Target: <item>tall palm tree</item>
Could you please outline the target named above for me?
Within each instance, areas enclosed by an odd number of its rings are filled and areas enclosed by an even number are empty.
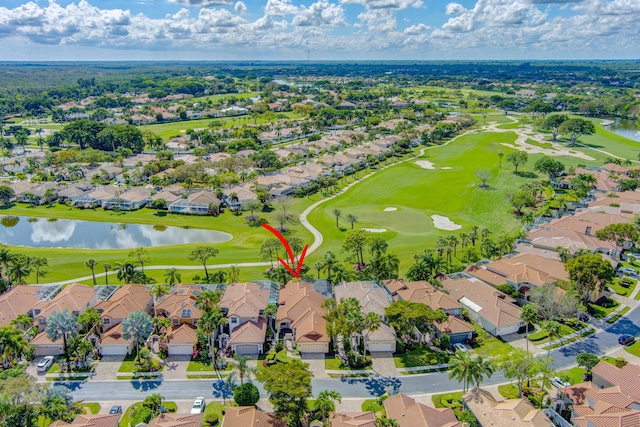
[[[521,319],[525,322],[525,329],[526,349],[528,352],[528,342],[529,344],[528,336],[530,324],[536,321],[538,317],[538,311],[535,306],[536,305],[531,304],[527,304],[522,307],[521,315]]]
[[[18,316],[11,321],[10,325],[14,327],[16,327],[25,332],[27,331],[33,326],[34,320],[33,318],[26,314],[19,314]]]
[[[97,283],[95,273],[95,268],[97,264],[98,264],[96,260],[92,258],[91,258],[86,261],[85,260],[85,265],[91,270],[93,281],[93,285],[97,287]]]
[[[78,322],[81,326],[81,330],[85,333],[89,333],[94,331],[98,334],[100,334],[103,325],[103,321],[101,317],[99,312],[93,307],[89,307],[78,316]]]
[[[66,309],[62,311],[52,313],[47,320],[47,324],[45,330],[48,338],[54,342],[61,338],[63,339],[63,349],[67,364],[67,368],[70,372],[70,359],[68,349],[68,340],[77,335],[79,328],[79,324],[76,316]]]
[[[250,375],[254,373],[255,369],[249,366],[247,362],[252,359],[251,356],[245,355],[241,355],[236,353],[233,357],[234,361],[233,365],[237,371],[242,386],[245,376],[249,382],[250,380]]]
[[[320,278],[320,274],[323,268],[324,268],[324,264],[320,261],[316,261],[313,266],[317,271],[317,276],[319,280]]]
[[[376,331],[380,327],[382,322],[378,315],[373,312],[368,312],[364,317],[362,324],[364,331],[366,331],[365,338],[365,342],[368,341],[368,336],[372,333]]]
[[[9,271],[9,277],[12,283],[20,284],[24,284],[24,278],[30,275],[32,271],[29,261],[28,257],[24,255],[20,254],[15,259],[10,266]]]
[[[334,209],[332,212],[336,219],[336,228],[339,228],[339,219],[342,215],[342,214],[341,210],[337,209]]]
[[[354,228],[354,224],[358,221],[358,217],[355,215],[351,214],[347,214],[346,217],[347,223],[348,221],[351,225],[351,229],[353,230]]]
[[[315,404],[315,408],[321,412],[323,426],[327,426],[327,417],[329,413],[335,412],[336,409],[335,402],[341,403],[341,394],[335,391],[329,390],[325,390],[320,392],[316,400]]]
[[[144,342],[151,334],[153,330],[153,322],[150,315],[143,311],[136,311],[129,314],[122,322],[123,335],[125,339],[133,339],[136,346],[136,359],[138,356],[140,343]]]
[[[112,269],[112,265],[109,263],[104,263],[103,266],[103,268],[105,272],[105,285],[108,285],[108,271]]]
[[[327,272],[327,279],[331,281],[331,273],[333,268],[337,261],[337,260],[334,253],[330,251],[327,251],[324,255],[322,262]]]
[[[8,369],[14,360],[18,359],[28,347],[28,343],[21,331],[9,326],[0,327],[0,353],[3,369]]]
[[[197,323],[197,328],[203,336],[206,336],[209,344],[209,354],[211,358],[212,366],[217,367],[217,362],[216,358],[217,354],[216,347],[214,343],[215,334],[219,326],[225,323],[225,318],[219,310],[216,311],[211,310],[207,311],[204,311]]]
[[[201,292],[196,298],[196,302],[199,308],[204,311],[214,311],[218,309],[218,304],[221,299],[221,293],[218,291],[214,291],[206,290]]]
[[[472,379],[474,366],[473,361],[468,352],[464,352],[457,350],[453,361],[449,365],[450,369],[449,378],[454,378],[463,383],[463,393],[466,393],[468,386]]]
[[[172,286],[177,283],[180,283],[181,279],[181,276],[179,272],[176,268],[172,268],[168,270],[167,270],[164,277],[166,282],[171,286]]]
[[[126,283],[132,283],[134,279],[135,273],[135,264],[128,260],[122,263],[118,262],[115,266],[116,266],[117,276],[118,280],[124,281]]]
[[[550,357],[550,352],[552,347],[551,343],[552,343],[554,339],[560,338],[561,332],[561,326],[559,322],[555,321],[548,321],[544,323],[544,328],[547,332],[549,336],[550,342],[548,347],[548,351],[547,360],[548,361]]]
[[[163,335],[168,329],[171,325],[171,321],[169,318],[163,317],[154,317],[153,316],[152,321],[154,328],[154,333],[158,335]]]
[[[382,260],[388,275],[388,279],[392,279],[394,275],[397,276],[399,270],[400,260],[395,254],[387,253],[382,255]]]
[[[166,284],[158,283],[156,283],[151,285],[150,293],[153,295],[154,299],[154,305],[158,302],[161,297],[169,293],[170,289]]]
[[[495,367],[493,361],[490,359],[484,359],[480,356],[479,356],[473,360],[470,379],[470,383],[475,383],[476,388],[479,388],[481,383],[486,375],[487,379],[494,373]]]

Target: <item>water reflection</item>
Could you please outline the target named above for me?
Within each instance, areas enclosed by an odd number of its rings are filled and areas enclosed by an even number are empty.
[[[31,218],[23,218],[15,216],[3,216],[0,220],[0,242],[12,245],[39,247],[85,248],[96,249],[126,249],[140,247],[148,247],[195,243],[212,243],[228,241],[233,237],[226,233],[209,230],[187,229],[157,225],[123,224],[69,220],[58,220]]]
[[[606,126],[607,129],[613,132],[625,137],[633,140],[640,141],[640,126],[638,121],[632,120],[617,119],[611,124]]]

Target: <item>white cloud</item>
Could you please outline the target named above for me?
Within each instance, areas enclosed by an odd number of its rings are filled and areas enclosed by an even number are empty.
[[[319,0],[318,2],[311,4],[308,8],[302,5],[300,10],[293,20],[293,25],[301,27],[337,26],[342,26],[346,25],[344,11],[341,6],[328,2],[328,0]]]
[[[264,9],[266,16],[279,16],[292,15],[297,13],[299,9],[296,5],[291,4],[291,0],[268,0],[266,5]]]
[[[233,3],[233,0],[169,0],[170,3],[174,3],[181,4],[189,6],[202,7],[218,6],[225,5],[229,5]]]
[[[393,11],[386,9],[372,9],[374,10],[369,10],[358,15],[358,19],[363,22],[372,33],[384,33],[396,30],[397,24]]]
[[[468,10],[458,3],[448,3],[446,7],[446,12],[444,12],[448,15],[459,15],[467,11]]]
[[[423,6],[422,0],[343,0],[340,2],[347,4],[349,3],[354,4],[360,4],[364,6],[368,9],[394,9],[398,10],[410,8],[419,8]]]
[[[414,25],[407,27],[404,31],[403,29],[403,34],[408,35],[415,35],[422,34],[432,29],[433,28],[424,24],[417,24],[419,25]]]
[[[237,1],[234,7],[237,14],[239,15],[243,15],[246,13],[247,9],[246,5],[241,1]]]

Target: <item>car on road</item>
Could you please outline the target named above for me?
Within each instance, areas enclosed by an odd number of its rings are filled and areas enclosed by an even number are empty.
[[[631,335],[627,334],[623,334],[618,337],[618,343],[622,345],[628,345],[632,344],[635,340],[635,337]]]
[[[52,356],[46,356],[37,364],[36,368],[38,373],[45,373],[50,369],[56,359]]]
[[[203,412],[205,408],[206,405],[204,397],[197,397],[193,404],[193,405],[190,412],[193,414],[197,414]]]
[[[109,412],[109,414],[121,414],[122,412],[122,406],[120,405],[116,405],[112,406]]]
[[[455,343],[457,344],[453,344],[453,350],[455,351],[459,350],[463,352],[467,352],[469,350],[468,347],[461,343]]]
[[[623,274],[635,276],[639,274],[638,273],[637,270],[633,269],[634,268],[623,267],[618,270],[623,273]]]
[[[565,381],[559,377],[555,377],[551,378],[551,384],[557,388],[560,389],[567,387],[571,385],[569,382]]]

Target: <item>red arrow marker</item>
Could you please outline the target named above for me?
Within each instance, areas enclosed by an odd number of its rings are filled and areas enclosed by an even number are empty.
[[[308,245],[305,246],[300,256],[298,261],[296,271],[291,267],[296,265],[295,257],[291,248],[287,240],[282,234],[272,227],[265,223],[263,223],[262,226],[269,231],[275,235],[281,242],[285,248],[289,256],[291,262],[291,266],[285,261],[281,258],[277,258],[283,266],[295,277],[299,279],[301,275],[301,270],[306,253],[308,249]]]

